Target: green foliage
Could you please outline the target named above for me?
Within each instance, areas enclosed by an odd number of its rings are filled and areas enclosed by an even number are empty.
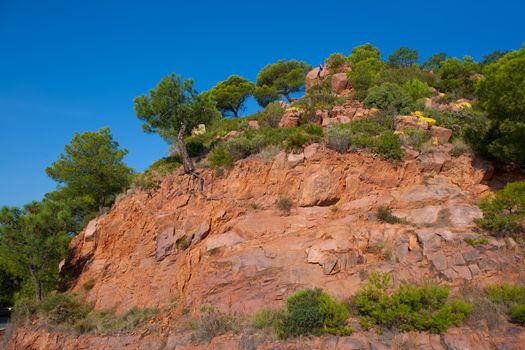
[[[402,46],[395,50],[394,54],[389,55],[389,59],[388,62],[391,66],[400,68],[403,67],[409,67],[416,64],[418,60],[419,55],[417,49],[409,49],[408,47]]]
[[[305,124],[314,122],[318,119],[316,114],[318,110],[323,110],[327,111],[330,110],[342,100],[334,94],[331,87],[330,78],[321,84],[314,85],[303,98],[296,102],[293,106],[303,110],[300,122],[301,124]]]
[[[285,309],[275,317],[273,324],[274,332],[282,339],[302,335],[328,333],[340,335],[349,335],[352,331],[345,324],[349,314],[344,304],[340,303],[324,292],[320,289],[306,289],[297,292],[289,296],[286,301]]]
[[[187,152],[184,136],[194,128],[201,124],[206,124],[215,119],[218,112],[215,106],[215,102],[211,97],[211,93],[198,94],[193,87],[193,80],[189,79],[182,81],[179,75],[172,74],[164,77],[154,89],[150,90],[149,95],[143,95],[136,98],[134,102],[135,113],[140,120],[144,121],[143,128],[144,131],[150,133],[156,132],[166,140],[171,143],[177,140],[177,148],[181,156],[184,168],[187,173],[193,172],[194,166]]]
[[[304,127],[298,128],[277,128],[262,127],[258,129],[249,129],[243,132],[243,134],[230,140],[223,142],[215,147],[208,157],[210,164],[215,167],[220,166],[231,166],[234,161],[256,154],[271,146],[276,146],[291,151],[297,150],[301,148],[306,144],[320,140],[322,136],[322,128],[305,125]]]
[[[286,197],[282,197],[280,198],[279,198],[276,204],[277,208],[282,212],[287,215],[289,215],[290,214],[293,203],[290,198]]]
[[[225,81],[220,82],[210,90],[211,98],[216,102],[216,106],[225,117],[232,115],[237,118],[242,110],[244,104],[247,98],[255,92],[255,85],[244,78],[236,75],[232,75]]]
[[[379,58],[372,57],[362,60],[358,60],[356,64],[352,64],[352,71],[348,72],[348,77],[351,85],[354,89],[355,98],[362,100],[367,96],[368,89],[372,87],[378,80],[380,76],[381,71],[384,66],[384,64]]]
[[[479,205],[483,213],[483,218],[476,220],[478,226],[486,230],[493,235],[500,236],[514,235],[523,232],[523,224],[525,217],[525,181],[519,181],[517,182],[509,183],[500,191],[495,194],[495,196],[482,199]]]
[[[65,152],[60,155],[58,160],[45,170],[47,174],[61,185],[59,195],[76,212],[83,216],[96,211],[100,208],[109,206],[114,200],[130,183],[132,171],[122,160],[127,153],[127,149],[119,149],[119,143],[114,141],[109,128],[104,128],[96,132],[76,133],[70,143],[65,146]]]
[[[14,304],[16,292],[20,290],[20,278],[16,276],[10,271],[7,268],[3,263],[0,267],[0,308],[11,306]]]
[[[477,238],[464,238],[464,241],[468,244],[472,246],[487,245],[489,242],[488,238],[484,237],[479,237]]]
[[[207,305],[200,308],[200,317],[197,321],[192,323],[191,325],[194,331],[192,335],[192,340],[195,342],[207,342],[215,337],[236,329],[238,325],[235,317],[223,313],[213,306]]]
[[[444,331],[452,325],[459,325],[466,315],[472,312],[472,306],[459,300],[449,300],[449,288],[435,285],[427,284],[420,287],[409,284],[403,284],[398,288],[392,291],[388,287],[390,279],[374,272],[371,276],[368,285],[360,289],[353,298],[352,302],[359,316],[366,319],[365,323],[372,323],[380,327],[405,331],[417,330],[434,332],[439,333]]]
[[[272,327],[274,323],[279,317],[281,311],[273,309],[268,308],[264,308],[253,314],[250,320],[250,324],[257,329],[268,329]]]
[[[332,53],[326,61],[326,67],[332,74],[340,72],[346,63],[347,60],[345,56],[341,53]]]
[[[381,206],[377,208],[376,215],[376,216],[379,221],[383,223],[395,224],[401,222],[401,219],[396,216],[392,214],[392,212],[391,208]]]
[[[523,326],[525,325],[525,304],[519,304],[517,305],[513,305],[510,310],[510,320],[515,323],[519,324]]]
[[[429,97],[433,95],[431,88],[429,87],[427,83],[423,82],[418,79],[414,78],[406,82],[403,87],[407,93],[411,96],[412,100],[416,101],[417,100],[422,98]]]
[[[441,52],[433,55],[429,57],[427,61],[424,62],[421,66],[424,70],[431,71],[438,71],[441,66],[442,62],[446,60],[447,59],[447,55],[445,53]]]
[[[428,143],[431,137],[429,133],[424,130],[417,128],[406,128],[403,132],[403,142],[404,144],[413,148],[421,152],[424,145]]]
[[[269,103],[275,101],[280,96],[284,96],[290,103],[292,100],[290,94],[301,91],[305,83],[305,76],[312,67],[305,62],[293,60],[288,61],[280,60],[276,63],[267,65],[258,73],[256,80],[256,90],[254,95],[259,104],[264,107]]]
[[[413,106],[413,101],[408,92],[399,85],[394,83],[389,83],[387,82],[369,89],[368,94],[364,101],[365,106],[369,108],[377,108],[392,114],[405,113],[409,113]]]
[[[10,274],[20,279],[36,297],[39,301],[45,292],[56,287],[59,279],[57,266],[65,255],[70,238],[68,233],[71,226],[71,214],[65,206],[46,200],[31,203],[22,208],[4,207],[0,209],[0,260]]]
[[[369,43],[356,47],[352,51],[351,55],[348,58],[348,60],[354,70],[358,63],[369,59],[372,59],[380,61],[381,57],[379,49],[373,46]]]
[[[472,97],[474,92],[475,84],[474,75],[480,72],[480,65],[473,61],[472,57],[465,56],[462,61],[456,58],[448,58],[442,62],[440,67],[437,72],[441,79],[439,86],[440,90],[445,92],[454,94],[457,98],[464,97]]]
[[[159,310],[155,309],[141,309],[134,307],[123,314],[119,316],[110,311],[101,311],[93,310],[92,305],[83,303],[79,295],[70,293],[60,293],[50,295],[40,302],[36,302],[25,299],[21,300],[16,304],[13,319],[16,324],[23,324],[38,318],[44,321],[44,324],[50,327],[59,327],[63,329],[75,331],[79,333],[99,333],[103,334],[128,333],[137,330],[137,327],[145,325],[151,319],[156,316]]]
[[[332,126],[327,133],[327,146],[341,153],[360,148],[368,149],[379,154],[388,160],[395,161],[401,159],[403,155],[403,151],[401,147],[401,142],[398,135],[381,124],[379,120],[370,119],[368,120],[357,121],[346,124],[340,124]]]
[[[140,188],[145,190],[158,188],[161,182],[163,177],[177,170],[181,166],[181,161],[179,156],[169,156],[156,161],[145,171],[142,173],[137,175],[133,180],[133,185]]]
[[[278,101],[271,103],[267,104],[263,112],[261,121],[262,125],[274,128],[277,128],[282,117],[285,111],[280,102]]]
[[[480,80],[477,86],[477,95],[481,105],[487,111],[491,121],[490,134],[486,141],[491,155],[506,162],[511,162],[520,165],[525,164],[525,78],[525,47],[517,51],[511,52],[492,64],[487,65],[483,70],[484,78]]]
[[[495,63],[500,59],[512,51],[506,50],[497,50],[493,52],[484,56],[484,61],[483,59],[482,65],[484,66]]]
[[[490,300],[504,305],[511,322],[513,322],[521,325],[525,325],[525,286],[517,284],[501,284],[497,285],[492,285],[487,287],[486,292]]]

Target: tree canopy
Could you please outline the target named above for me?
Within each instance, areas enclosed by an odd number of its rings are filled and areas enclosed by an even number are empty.
[[[494,157],[521,165],[525,165],[525,47],[517,51],[511,52],[493,63],[486,66],[483,71],[484,78],[480,80],[477,86],[477,93],[481,106],[488,112],[491,123],[491,138],[488,142],[488,150]]]
[[[227,80],[219,82],[217,85],[210,90],[211,96],[216,103],[216,106],[225,117],[231,115],[236,118],[238,117],[240,112],[242,109],[244,104],[248,97],[254,93],[255,89],[255,85],[246,79],[236,75],[232,75]]]
[[[187,173],[193,173],[195,168],[188,154],[184,140],[185,135],[199,124],[206,124],[216,116],[218,112],[214,102],[209,93],[198,94],[193,87],[194,82],[191,79],[181,80],[180,76],[173,73],[163,77],[156,87],[150,90],[149,95],[143,95],[136,98],[134,102],[134,106],[137,117],[144,122],[143,127],[144,131],[150,133],[156,132],[164,138],[170,143],[176,140],[178,150],[181,155],[184,168]]]
[[[379,61],[381,61],[381,55],[379,49],[375,47],[369,43],[366,43],[353,49],[351,54],[348,59],[353,69],[360,62],[365,60],[372,59]]]
[[[58,264],[64,257],[70,237],[68,231],[71,216],[69,211],[65,206],[45,200],[41,202],[32,202],[21,209],[13,207],[3,207],[0,211],[0,259],[12,274],[21,278],[26,284],[26,288],[32,288],[36,299],[41,300],[45,288],[49,290],[55,287],[58,279]]]
[[[441,66],[442,62],[446,60],[447,59],[447,55],[445,53],[441,52],[433,55],[428,58],[421,66],[424,70],[433,71],[437,71]]]
[[[132,171],[122,160],[127,153],[127,149],[120,149],[118,142],[114,141],[109,128],[103,128],[95,132],[76,133],[70,143],[65,146],[65,152],[60,155],[58,160],[46,169],[46,173],[54,180],[60,184],[60,197],[74,200],[87,211],[96,211],[100,208],[111,205],[116,196],[129,184]]]
[[[402,46],[395,50],[394,54],[389,55],[389,64],[392,66],[401,68],[405,67],[409,67],[417,63],[419,57],[417,49],[411,49],[405,46]]]
[[[256,80],[256,86],[255,97],[259,104],[264,107],[268,104],[276,100],[281,96],[286,98],[289,102],[293,101],[290,94],[301,91],[305,84],[306,75],[312,67],[303,61],[291,60],[288,61],[280,60],[276,63],[266,65],[258,74]]]

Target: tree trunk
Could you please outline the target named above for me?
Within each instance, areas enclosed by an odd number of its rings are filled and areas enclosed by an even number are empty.
[[[186,173],[192,174],[194,172],[195,168],[189,155],[187,151],[184,139],[185,132],[187,127],[185,123],[183,123],[178,133],[177,138],[177,146],[182,159],[183,166]]]
[[[32,267],[29,267],[29,271],[32,279],[33,281],[35,292],[35,296],[38,302],[42,300],[42,294],[41,283],[40,279],[38,279]]]

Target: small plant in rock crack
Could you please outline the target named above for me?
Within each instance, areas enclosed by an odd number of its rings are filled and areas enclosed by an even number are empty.
[[[286,215],[289,215],[293,204],[290,198],[286,197],[280,197],[276,204],[278,209],[283,213]]]
[[[402,220],[396,216],[392,214],[392,210],[387,207],[381,206],[377,209],[376,214],[376,216],[378,220],[382,223],[387,223],[391,224],[400,223],[402,222]]]

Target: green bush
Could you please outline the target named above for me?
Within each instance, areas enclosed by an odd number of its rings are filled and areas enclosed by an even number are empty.
[[[405,90],[411,97],[415,101],[419,99],[429,97],[433,95],[432,91],[428,84],[418,79],[414,78],[406,82],[403,86]]]
[[[486,288],[486,292],[490,300],[505,306],[507,314],[508,314],[510,321],[521,325],[525,325],[525,285],[513,284],[500,284],[498,285],[491,285]]]
[[[489,242],[489,240],[485,237],[481,237],[477,238],[464,238],[464,241],[468,244],[472,246],[476,246],[488,244]]]
[[[380,59],[371,57],[360,61],[356,64],[352,64],[352,70],[347,74],[349,79],[350,83],[354,90],[354,96],[356,99],[363,100],[367,95],[369,89],[376,84],[380,76],[380,73],[384,66],[384,63]]]
[[[403,284],[398,288],[394,290],[389,289],[390,278],[375,272],[371,274],[369,283],[358,291],[351,301],[358,315],[366,320],[362,323],[371,323],[384,328],[406,331],[414,330],[436,332],[442,332],[453,325],[459,325],[466,315],[472,312],[472,306],[462,301],[449,299],[449,289],[446,287],[428,284],[419,287],[409,284]]]
[[[375,86],[369,89],[367,96],[364,100],[365,106],[369,108],[376,108],[393,114],[404,113],[409,113],[413,107],[413,101],[410,95],[398,84],[386,82],[379,86]]]
[[[268,308],[264,308],[253,314],[250,319],[250,323],[254,328],[259,329],[267,329],[272,327],[274,322],[279,316],[281,311],[273,309]]]
[[[156,188],[161,184],[162,178],[171,173],[177,170],[182,164],[180,157],[181,156],[175,155],[173,156],[165,157],[158,160],[153,163],[147,170],[142,173],[138,174],[133,180],[133,186],[138,187],[145,190]]]
[[[344,304],[338,302],[320,289],[307,289],[296,292],[287,298],[285,308],[275,319],[273,323],[274,330],[281,339],[302,335],[328,333],[342,335],[350,335],[352,330],[345,326],[349,313]]]
[[[387,207],[381,206],[377,209],[376,214],[376,216],[379,221],[383,223],[388,223],[393,224],[400,223],[401,219],[396,216],[392,214],[392,210]]]
[[[220,145],[215,148],[211,153],[208,158],[208,160],[212,166],[216,167],[227,166],[232,166],[235,160],[224,145]]]
[[[327,146],[339,152],[343,153],[354,149],[363,148],[368,149],[379,154],[388,160],[394,161],[402,158],[403,152],[399,136],[379,123],[378,120],[369,119],[369,120],[356,121],[346,124],[340,124],[332,126],[327,133]]]
[[[517,182],[509,183],[500,191],[493,196],[482,199],[479,205],[483,213],[483,218],[476,220],[476,224],[480,227],[486,230],[493,235],[498,236],[516,235],[523,232],[523,222],[525,218],[525,181],[519,181]]]
[[[388,130],[377,137],[374,147],[376,152],[380,155],[387,160],[394,161],[400,160],[403,156],[404,153],[401,147],[401,142],[399,136],[392,131]]]
[[[13,316],[13,322],[19,325],[38,317],[44,321],[46,325],[63,329],[75,331],[79,333],[118,333],[135,331],[139,326],[143,325],[156,316],[159,310],[155,309],[142,309],[135,307],[131,309],[119,316],[110,311],[103,311],[93,310],[92,305],[84,303],[78,295],[71,293],[51,294],[39,303],[32,300],[21,300],[16,304]]]
[[[424,130],[417,128],[406,128],[403,132],[403,142],[406,146],[410,146],[416,150],[421,151],[424,144],[425,144],[429,141],[431,137],[430,133],[429,133]]]
[[[525,304],[519,304],[511,307],[510,314],[510,318],[512,322],[525,326]]]
[[[331,73],[339,73],[346,63],[346,57],[341,53],[332,53],[326,61],[326,67],[330,72]]]
[[[285,111],[285,110],[281,105],[280,101],[276,101],[267,105],[264,110],[261,117],[261,125],[266,126],[273,128],[277,128],[282,117]]]

